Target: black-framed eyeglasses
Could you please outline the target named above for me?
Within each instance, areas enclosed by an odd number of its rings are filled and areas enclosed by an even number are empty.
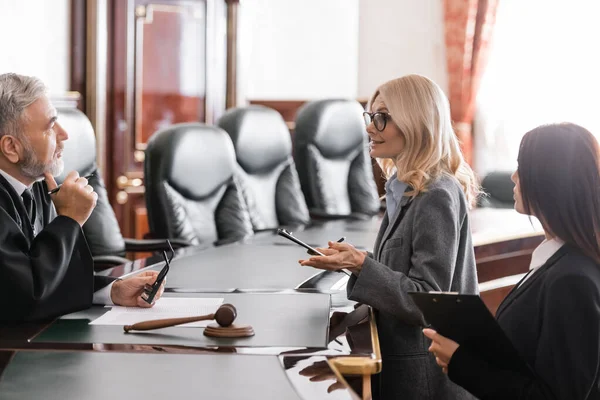
[[[169,271],[170,267],[170,263],[174,256],[174,250],[169,240],[167,238],[166,243],[170,250],[171,254],[170,258],[167,254],[167,251],[163,250],[162,254],[165,262],[165,266],[161,270],[158,275],[156,281],[152,285],[146,284],[144,291],[141,296],[143,300],[150,304],[154,301],[154,297],[155,297],[166,276]]]
[[[377,130],[381,132],[386,128],[387,120],[391,118],[391,114],[384,112],[378,112],[370,113],[365,111],[363,114],[364,121],[366,126],[370,125],[372,123]]]

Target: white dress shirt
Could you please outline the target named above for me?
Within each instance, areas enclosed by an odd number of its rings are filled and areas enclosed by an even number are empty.
[[[112,289],[113,281],[110,284],[103,288],[95,292],[93,296],[93,304],[99,304],[114,305],[111,298],[110,294]],[[27,189],[31,189],[32,186],[28,186],[24,184],[15,178],[4,171],[0,169],[0,173],[13,187],[19,196],[22,196],[23,192]]]
[[[536,273],[539,268],[546,263],[548,259],[554,255],[564,244],[562,240],[558,238],[545,239],[533,252],[530,265],[530,271],[523,281],[518,285],[520,286],[528,279],[534,274]]]
[[[19,196],[21,196],[26,189],[31,189],[32,186],[28,186],[24,184],[17,179],[0,169],[0,173],[13,187]]]

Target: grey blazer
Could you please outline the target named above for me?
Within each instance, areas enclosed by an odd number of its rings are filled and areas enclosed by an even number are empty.
[[[347,291],[350,299],[372,306],[375,310],[383,361],[382,373],[373,377],[372,387],[374,399],[473,399],[470,394],[450,381],[428,352],[430,342],[422,333],[422,327],[425,323],[422,315],[407,293],[411,291],[453,291],[473,294],[478,292],[476,267],[468,217],[468,207],[464,193],[458,181],[451,176],[443,176],[431,182],[426,190],[415,197],[404,196],[391,221],[386,214],[383,219],[374,248],[374,253],[367,257],[358,276],[353,275],[348,282]]]

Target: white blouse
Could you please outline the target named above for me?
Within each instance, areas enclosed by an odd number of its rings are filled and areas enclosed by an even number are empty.
[[[521,285],[534,274],[536,273],[539,268],[546,263],[548,259],[554,255],[564,244],[562,240],[558,238],[545,239],[533,252],[530,265],[530,271],[520,284]]]

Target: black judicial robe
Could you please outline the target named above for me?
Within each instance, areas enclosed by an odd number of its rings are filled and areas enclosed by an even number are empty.
[[[79,223],[68,217],[58,216],[44,182],[35,183],[32,189],[37,211],[37,218],[41,220],[43,228],[35,237],[27,212],[21,198],[7,180],[0,174],[0,322],[19,322],[49,319],[64,314],[84,309],[91,306],[94,291],[106,286],[114,279],[108,277],[94,276],[92,256]]]

